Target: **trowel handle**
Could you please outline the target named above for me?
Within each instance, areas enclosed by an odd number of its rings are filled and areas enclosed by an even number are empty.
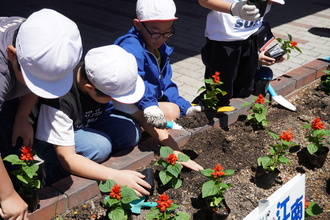
[[[269,92],[272,97],[278,96],[277,95],[275,91],[271,85],[272,84],[269,84],[267,90]]]
[[[142,204],[141,202],[141,207],[156,207],[158,204],[155,202],[143,202]]]
[[[173,122],[169,121],[167,121],[166,127],[172,129],[173,129]]]

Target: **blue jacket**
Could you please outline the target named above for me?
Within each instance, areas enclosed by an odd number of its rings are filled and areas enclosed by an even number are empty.
[[[113,43],[120,46],[130,53],[134,55],[137,61],[139,74],[142,78],[144,80],[146,89],[144,95],[140,101],[136,104],[139,109],[143,111],[146,108],[150,106],[158,105],[158,101],[165,101],[174,103],[178,105],[180,109],[180,116],[183,116],[191,105],[189,102],[179,95],[179,92],[176,84],[172,80],[172,71],[170,63],[169,56],[173,51],[173,48],[163,44],[159,49],[161,56],[161,64],[159,67],[156,57],[146,49],[144,41],[142,37],[137,30],[133,26],[126,35],[120,37]]]

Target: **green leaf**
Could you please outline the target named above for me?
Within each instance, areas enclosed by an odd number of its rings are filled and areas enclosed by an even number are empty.
[[[124,203],[129,203],[135,200],[139,199],[139,198],[134,190],[126,186],[122,186],[121,189],[121,194],[122,200],[120,200]]]
[[[317,152],[318,150],[318,146],[314,144],[308,144],[307,147],[308,152],[311,154],[313,154]]]
[[[234,174],[236,170],[228,169],[229,170],[224,170],[222,171],[226,173],[225,174],[226,176],[233,175]]]
[[[125,214],[124,210],[120,207],[116,207],[116,208],[110,211],[108,215],[109,219],[114,220],[119,220],[117,219],[126,220],[127,218],[127,214]]]
[[[32,176],[37,176],[37,174],[36,173],[39,168],[39,166],[35,164],[31,166],[22,166],[22,170],[25,172],[28,177],[32,179],[34,177]]]
[[[202,198],[204,198],[215,195],[217,194],[219,190],[214,181],[210,180],[211,181],[208,181],[204,183],[203,182],[202,189]]]
[[[182,165],[178,163],[177,163],[173,165],[169,165],[167,168],[167,171],[173,175],[173,176],[177,178],[179,175],[181,171],[182,167]]]
[[[168,157],[168,156],[174,152],[172,148],[166,146],[162,146],[160,149],[160,156],[164,158]]]
[[[290,160],[288,158],[281,156],[280,156],[278,160],[279,160],[280,163],[285,164],[290,164]]]
[[[5,161],[9,162],[13,165],[21,165],[25,164],[25,162],[19,159],[20,158],[16,155],[13,154],[9,155],[2,159]]]
[[[170,186],[171,185],[173,189],[177,189],[181,187],[183,181],[181,179],[173,178],[172,178],[170,182]]]
[[[175,220],[188,220],[192,217],[190,215],[184,212],[177,212],[176,215]]]
[[[158,213],[159,213],[158,209],[156,210],[152,210],[153,208],[152,209],[151,207],[151,212],[148,212],[146,215],[146,220],[150,220],[157,219],[159,218]]]
[[[310,216],[315,216],[320,214],[324,211],[323,210],[318,204],[314,202],[310,202],[309,206],[305,209],[305,212]]]
[[[159,173],[159,177],[163,185],[165,185],[171,180],[173,176],[168,175],[168,174],[167,172],[163,170],[164,171],[160,171]]]
[[[178,162],[186,162],[191,158],[189,156],[183,153],[179,153],[178,156]]]
[[[267,130],[266,132],[274,139],[281,139],[278,137],[280,136],[276,134]]]
[[[200,170],[201,174],[207,177],[212,179],[212,173],[215,171],[212,169],[202,169],[204,170]]]
[[[108,180],[104,183],[101,181],[99,185],[99,188],[101,192],[105,193],[110,192],[110,191],[115,183],[113,180]]]

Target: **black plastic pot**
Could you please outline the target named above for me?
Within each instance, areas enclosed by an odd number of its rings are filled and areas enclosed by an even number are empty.
[[[309,160],[310,163],[314,166],[318,168],[324,167],[323,166],[327,158],[328,152],[329,152],[329,148],[327,147],[326,146],[323,152],[317,152],[314,154],[310,154],[307,150],[306,153],[307,151],[307,156]]]
[[[30,193],[25,195],[21,195],[22,199],[28,204],[28,212],[33,212],[38,208],[40,201],[39,195],[40,189],[32,189]]]
[[[260,17],[264,16],[268,2],[268,0],[263,0],[257,1],[259,0],[248,0],[247,3],[249,5],[254,5],[259,9]]]
[[[215,211],[209,206],[209,203],[207,203],[207,207],[209,211],[210,212],[206,213],[206,218],[204,219],[219,220],[223,220],[227,219],[231,211],[225,200],[223,200],[221,204],[219,205],[221,205],[219,210]]]
[[[214,117],[216,116],[217,111],[214,109],[206,108],[205,107],[204,112],[208,120],[210,125],[213,125],[214,121]]]
[[[259,188],[268,189],[272,187],[276,179],[280,172],[277,168],[273,171],[264,170],[262,166],[258,166],[256,170],[255,177],[255,182],[256,184]]]

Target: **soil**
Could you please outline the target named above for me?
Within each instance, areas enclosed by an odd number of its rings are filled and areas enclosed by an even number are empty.
[[[298,108],[295,112],[288,110],[273,102],[268,109],[267,118],[269,125],[263,129],[255,129],[248,121],[244,115],[240,116],[237,121],[226,128],[210,128],[197,133],[182,148],[183,152],[205,168],[213,168],[216,164],[220,164],[226,169],[236,169],[235,175],[225,177],[224,182],[234,184],[225,193],[226,202],[232,211],[227,219],[241,220],[257,206],[260,199],[266,198],[299,173],[304,173],[306,177],[306,200],[316,202],[324,209],[323,213],[309,219],[330,219],[330,162],[329,157],[322,168],[316,168],[308,162],[304,150],[307,143],[305,138],[306,130],[301,128],[304,124],[310,124],[315,117],[319,117],[324,123],[326,129],[330,129],[330,97],[316,85],[310,85],[288,100]],[[298,145],[291,148],[288,156],[292,165],[282,165],[278,167],[280,173],[273,186],[269,189],[263,189],[256,186],[254,179],[258,156],[264,156],[268,151],[268,147],[275,142],[265,130],[278,134],[292,128],[293,142]],[[184,168],[179,177],[183,179],[183,185],[178,189],[166,189],[166,194],[170,196],[174,203],[181,206],[175,211],[182,211],[192,215],[191,219],[199,220],[210,219],[205,216],[205,204],[201,196],[201,184],[208,180],[198,172],[194,172]],[[104,210],[100,205],[101,198],[95,198],[61,216],[65,219],[106,219]],[[203,113],[198,115],[177,120],[177,123],[188,129],[204,126],[208,122]],[[147,201],[155,201],[161,190],[156,180],[153,195],[149,197]],[[156,158],[146,167],[151,167],[156,174],[161,168],[152,165],[160,158]],[[145,213],[150,210],[142,210],[141,215],[134,215],[133,220],[145,219]]]

